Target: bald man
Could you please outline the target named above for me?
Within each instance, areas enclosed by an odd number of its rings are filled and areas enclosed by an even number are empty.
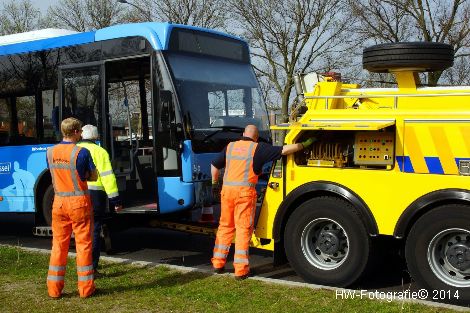
[[[223,187],[221,193],[221,215],[213,252],[212,265],[216,273],[223,273],[227,257],[235,232],[235,249],[234,260],[235,278],[239,280],[247,278],[250,274],[248,253],[249,243],[253,230],[257,196],[255,187],[264,164],[278,159],[282,156],[297,152],[312,144],[315,139],[311,138],[301,143],[279,146],[273,146],[267,143],[258,143],[259,133],[256,125],[248,125],[245,129],[241,140],[229,143],[225,149],[218,155],[211,165],[213,191],[217,190],[219,170],[225,167],[225,173],[223,179]]]

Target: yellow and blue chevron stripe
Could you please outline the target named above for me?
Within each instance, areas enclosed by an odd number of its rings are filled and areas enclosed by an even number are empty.
[[[425,173],[438,174],[459,175],[458,166],[460,160],[470,160],[470,121],[434,121],[424,120],[422,121],[405,122],[404,135],[404,155],[396,157],[398,165],[401,171],[412,173]]]

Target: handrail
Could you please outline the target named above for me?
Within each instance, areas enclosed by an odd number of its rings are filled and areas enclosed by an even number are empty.
[[[304,96],[304,99],[325,99],[325,109],[328,109],[328,99],[337,99],[356,98],[360,99],[367,98],[394,98],[394,108],[397,109],[398,107],[398,98],[421,97],[432,97],[455,96],[470,96],[470,91],[466,93],[458,92],[460,93],[450,93],[416,94],[361,94],[353,95],[355,94],[347,95],[341,95],[319,96]]]
[[[305,99],[326,99],[324,98],[332,99],[339,98],[337,99],[348,98],[375,98],[398,97],[425,97],[448,96],[470,96],[470,92],[466,93],[456,93],[434,94],[388,94],[390,95],[376,94],[378,95],[372,94],[365,95],[363,94],[359,95],[355,95],[333,96],[304,96]]]

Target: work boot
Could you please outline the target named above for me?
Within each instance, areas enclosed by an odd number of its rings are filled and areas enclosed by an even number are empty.
[[[225,271],[225,267],[220,267],[222,268],[213,268],[213,272],[217,274],[223,274]]]
[[[247,274],[239,276],[235,276],[235,280],[239,281],[247,279],[249,276],[250,278],[250,272],[247,273]]]

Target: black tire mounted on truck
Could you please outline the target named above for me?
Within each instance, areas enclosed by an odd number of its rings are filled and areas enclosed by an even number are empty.
[[[333,197],[318,197],[305,202],[296,209],[289,218],[284,235],[284,244],[289,263],[300,276],[307,281],[320,284],[344,287],[350,285],[360,277],[364,270],[368,261],[369,255],[370,240],[364,225],[352,205],[344,200]]]
[[[412,277],[423,287],[433,292],[445,292],[445,295],[441,294],[434,295],[429,293],[430,297],[437,296],[439,300],[449,300],[470,303],[470,206],[458,204],[448,204],[436,208],[419,218],[412,228],[406,241],[406,260]]]
[[[42,212],[44,220],[47,226],[51,226],[52,224],[52,206],[54,198],[54,190],[52,185],[49,185],[44,194],[42,202]]]
[[[399,43],[393,43],[374,45],[363,50],[363,68],[371,72],[380,73],[386,73],[395,70],[406,69],[420,71],[442,71],[452,66],[454,58],[454,51],[452,46],[447,44],[432,42],[403,42]]]

